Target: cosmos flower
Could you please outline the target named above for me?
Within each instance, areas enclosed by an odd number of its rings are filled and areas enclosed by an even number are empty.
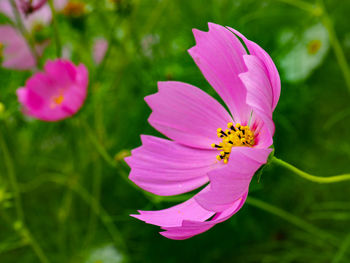
[[[204,188],[187,201],[167,209],[155,211],[137,211],[140,213],[132,216],[148,223],[159,226],[164,230],[161,234],[169,239],[186,239],[208,230],[216,224],[228,219],[242,207],[246,199],[250,182],[256,171],[265,163],[272,150],[274,127],[272,116],[280,95],[280,78],[273,61],[263,49],[233,29],[215,24],[209,22],[209,32],[204,32],[193,29],[196,45],[188,51],[207,80],[226,104],[229,112],[218,102],[199,88],[181,82],[171,81],[158,83],[158,92],[145,98],[152,111],[148,123],[171,140],[144,135],[141,136],[142,146],[133,150],[131,156],[125,159],[131,169],[129,179],[145,190],[157,195],[166,196],[182,194],[204,186]],[[239,39],[243,41],[248,50],[249,55]]]
[[[27,80],[26,86],[18,89],[17,94],[19,102],[22,104],[24,114],[45,121],[57,121],[71,116],[77,112],[82,106],[87,94],[88,78],[88,72],[86,68],[83,64],[76,66],[71,61],[60,59],[46,62],[45,67],[44,66],[45,72],[41,72],[37,73]]]
[[[2,66],[6,68],[24,70],[33,68],[36,64],[36,61],[26,41],[22,36],[16,29],[8,25],[4,25],[0,27],[0,61],[2,61]],[[44,43],[40,45],[36,45],[36,52],[41,55],[46,44]]]
[[[3,52],[0,52],[0,58],[2,58],[2,66],[6,68],[24,70],[33,69],[36,65],[36,59],[26,40],[16,28],[11,25],[0,25],[0,46]],[[48,45],[49,41],[42,32],[45,27],[51,23],[52,17],[51,11],[49,5],[41,0],[35,0],[31,2],[25,2],[22,0],[17,0],[16,2],[18,10],[21,16],[21,19],[25,28],[34,40],[35,42],[35,49],[38,56],[42,55],[44,48]],[[15,23],[15,16],[11,4],[9,0],[0,0],[0,12],[6,15]],[[29,3],[37,9],[29,13],[25,11]],[[64,0],[56,0],[55,5],[59,6]]]
[[[93,58],[94,62],[98,65],[101,63],[105,56],[106,52],[108,48],[108,41],[104,38],[97,38],[94,40],[93,47]]]

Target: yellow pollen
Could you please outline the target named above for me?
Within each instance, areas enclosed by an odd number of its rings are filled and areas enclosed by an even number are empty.
[[[317,53],[321,47],[322,44],[321,41],[316,39],[317,40],[313,40],[309,42],[307,47],[308,49],[308,53],[312,55]]]
[[[64,100],[63,92],[61,91],[60,90],[58,95],[52,97],[52,101],[50,106],[52,109],[62,104]]]
[[[220,151],[220,154],[216,157],[219,161],[223,160],[226,165],[228,162],[232,147],[243,146],[250,147],[254,146],[255,142],[255,135],[253,131],[247,126],[243,126],[238,123],[235,125],[231,122],[226,125],[228,129],[224,130],[220,128],[217,129],[217,136],[223,140],[218,144],[211,144],[212,147]]]

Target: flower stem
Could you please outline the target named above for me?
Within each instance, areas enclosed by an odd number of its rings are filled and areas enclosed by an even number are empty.
[[[272,159],[272,163],[274,163],[283,167],[293,172],[301,177],[310,181],[322,184],[333,183],[345,181],[350,180],[350,174],[345,174],[327,177],[321,177],[309,174],[282,160],[274,156]]]
[[[56,11],[54,5],[53,0],[48,0],[52,15],[53,29],[55,38],[56,50],[56,55],[59,59],[61,56],[62,50],[60,37],[57,20],[56,15]]]
[[[330,241],[332,244],[336,245],[340,242],[337,238],[330,234],[301,219],[293,214],[290,213],[272,205],[260,200],[256,199],[252,197],[248,197],[246,201],[246,203],[253,206],[261,209],[277,216],[283,219],[305,231],[318,237],[326,241]]]
[[[36,50],[34,41],[28,32],[24,25],[22,21],[21,16],[17,8],[17,6],[15,0],[10,0],[11,7],[15,17],[16,23],[16,25],[18,29],[26,41],[29,48],[31,52],[35,59],[37,66],[39,62],[39,56]]]
[[[332,262],[333,263],[337,263],[342,262],[342,260],[347,251],[347,250],[350,245],[350,234],[348,234],[339,248],[339,249],[334,258]]]
[[[42,249],[33,236],[29,229],[26,227],[25,222],[24,215],[22,207],[20,192],[14,168],[13,162],[10,155],[9,150],[0,131],[0,147],[2,150],[3,155],[9,178],[14,194],[15,204],[17,216],[18,224],[22,227],[18,228],[14,227],[17,232],[22,236],[27,238],[33,250],[39,259],[41,263],[49,263],[49,261]]]

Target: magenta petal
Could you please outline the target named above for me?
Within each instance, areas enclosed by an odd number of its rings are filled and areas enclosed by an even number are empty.
[[[226,220],[239,211],[245,202],[247,196],[247,192],[243,196],[233,203],[231,205],[228,209],[216,214],[212,219],[208,221],[204,221],[184,220],[181,226],[169,227],[162,227],[162,229],[167,231],[159,233],[168,238],[176,240],[181,240],[189,238],[204,232],[208,230],[213,227],[213,226]]]
[[[252,41],[249,40],[239,32],[237,30],[228,27],[229,29],[241,38],[244,42],[248,49],[250,54],[255,56],[257,57],[263,62],[268,74],[272,89],[273,98],[272,105],[272,109],[274,110],[278,102],[280,95],[281,87],[281,83],[279,74],[275,65],[273,61],[266,51],[263,49],[258,45]]]
[[[259,116],[263,121],[268,128],[272,137],[275,127],[272,118],[272,111],[273,113],[272,104],[273,96],[270,82],[267,74],[264,65],[260,59],[254,56],[250,55],[244,55],[244,60],[248,68],[248,71],[239,75],[247,90],[247,104],[251,106],[255,114]]]
[[[186,147],[175,142],[151,136],[142,135],[142,146],[132,151],[132,156],[125,159],[131,169],[129,178],[140,187],[152,193],[164,196],[180,194],[193,190],[203,185],[208,182],[207,172],[220,166],[217,162],[215,157],[218,153],[214,150],[203,150]]]
[[[217,101],[201,90],[191,85],[179,82],[171,81],[166,82],[158,82],[159,92],[144,98],[152,110],[152,113],[149,119],[150,124],[159,131],[171,139],[179,143],[194,147],[206,149],[210,149],[212,143],[216,143],[220,141],[217,136],[216,131],[219,128],[225,128],[228,122],[232,121],[232,119],[225,109]]]
[[[236,122],[243,122],[249,118],[250,110],[245,102],[246,90],[238,76],[241,73],[247,70],[242,56],[246,54],[246,52],[243,46],[236,36],[231,31],[224,27],[213,23],[209,23],[209,32],[204,32],[194,29],[193,32],[197,45],[188,50],[188,51],[202,72],[204,76],[225,102],[230,110]]]
[[[210,172],[208,174],[210,182],[209,187],[206,191],[203,191],[195,197],[196,201],[204,208],[211,211],[220,212],[228,208],[234,202],[241,197],[244,193],[248,191],[249,185],[252,177],[262,164],[266,163],[268,157],[272,150],[273,149],[264,149],[244,147],[234,147],[231,152],[228,164],[222,168],[217,169]]]

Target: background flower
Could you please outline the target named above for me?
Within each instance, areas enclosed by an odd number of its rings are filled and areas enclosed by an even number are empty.
[[[26,86],[17,90],[18,99],[24,108],[24,112],[26,115],[46,121],[57,121],[71,116],[79,110],[85,100],[87,92],[88,78],[88,73],[86,67],[82,64],[76,66],[69,61],[61,60],[54,61],[48,61],[45,65],[45,73],[37,73],[27,80]]]

